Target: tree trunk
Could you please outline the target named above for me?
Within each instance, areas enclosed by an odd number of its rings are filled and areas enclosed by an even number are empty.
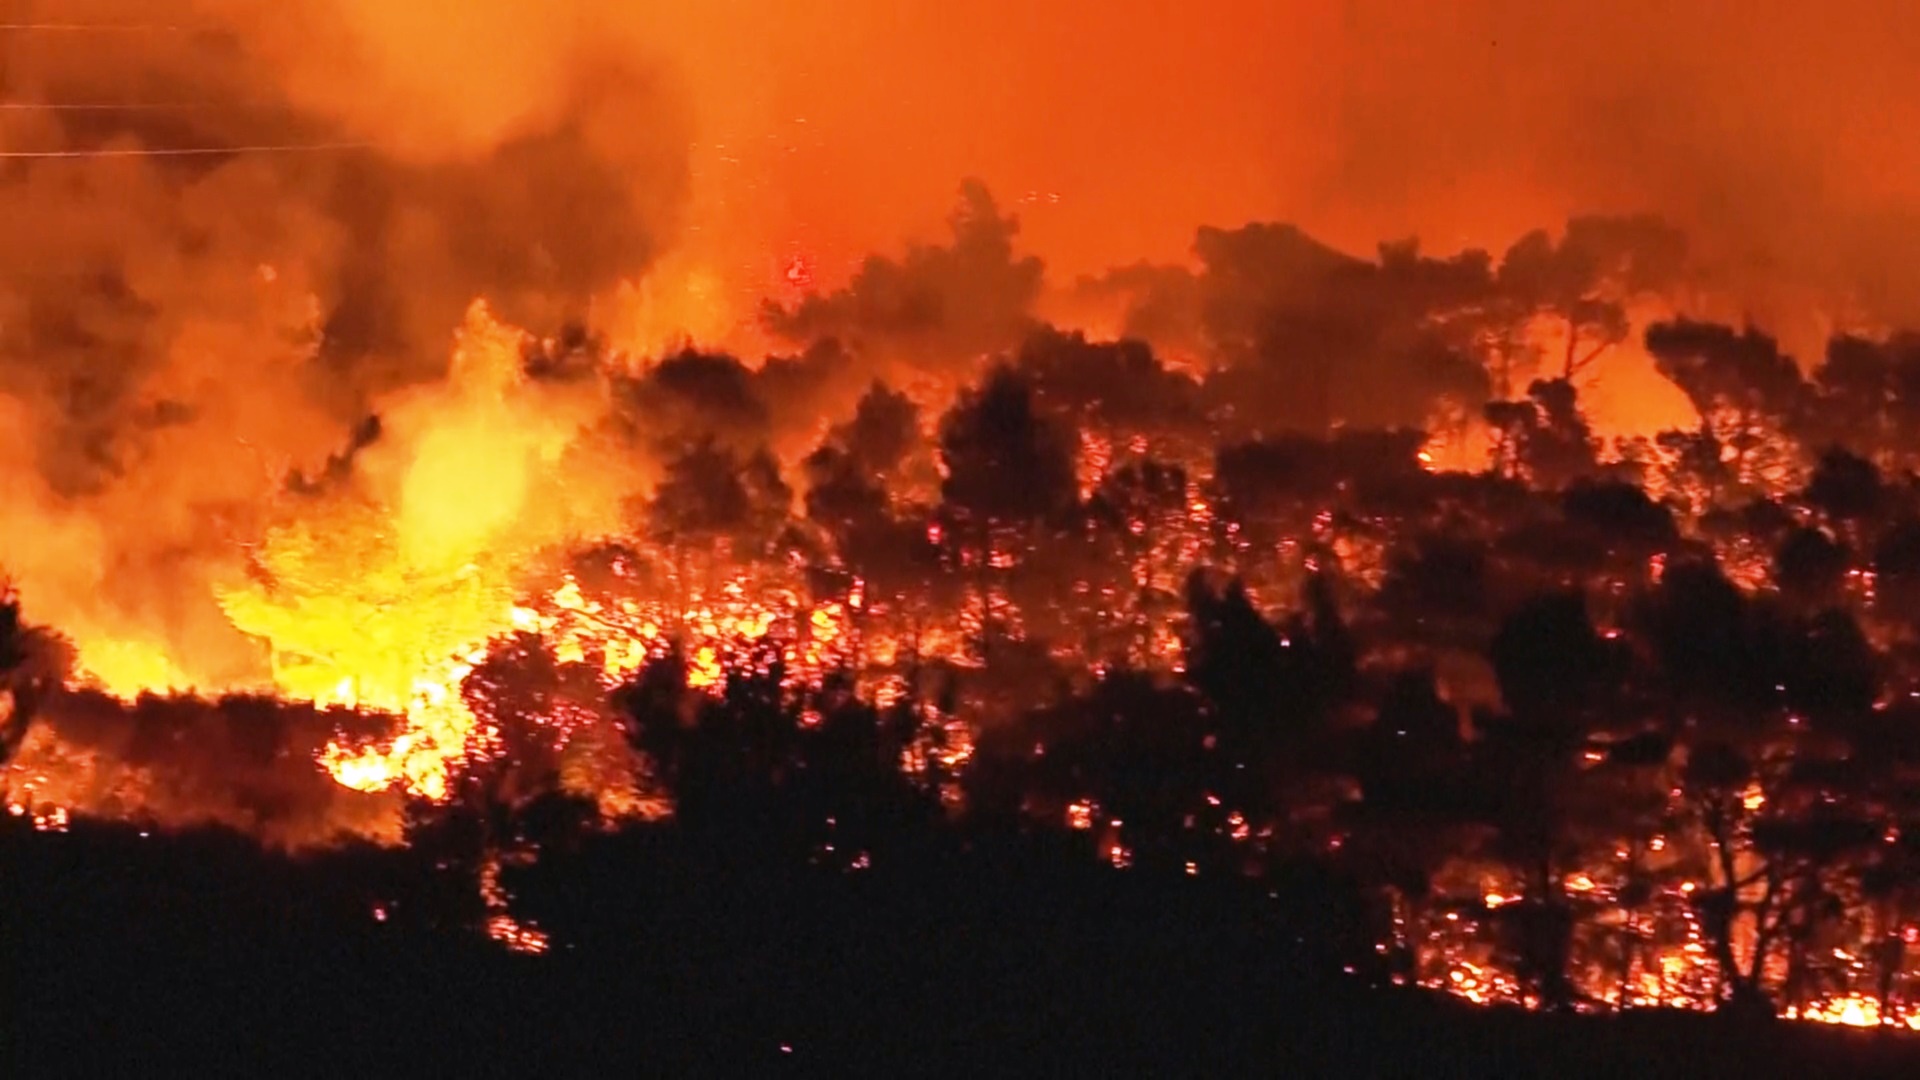
[[[1893,988],[1896,977],[1904,967],[1905,953],[1905,942],[1897,926],[1889,924],[1881,927],[1882,940],[1876,955],[1877,980],[1876,993],[1879,1016],[1883,1025],[1893,1023]]]
[[[1403,912],[1402,927],[1396,946],[1399,957],[1397,963],[1404,971],[1408,985],[1419,986],[1423,961],[1422,945],[1425,939],[1425,905],[1421,899],[1400,888],[1393,888],[1392,896]]]

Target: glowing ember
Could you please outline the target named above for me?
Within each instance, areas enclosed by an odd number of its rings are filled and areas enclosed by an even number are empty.
[[[486,860],[482,865],[480,884],[481,896],[489,912],[485,928],[489,937],[511,951],[536,955],[548,951],[550,944],[548,936],[537,929],[522,924],[507,911],[509,899],[499,883],[499,860],[495,857]]]
[[[1883,1018],[1879,1001],[1860,995],[1847,995],[1815,1005],[1803,1007],[1790,1007],[1785,1014],[1788,1018],[1855,1027],[1878,1027],[1885,1023],[1920,1032],[1920,1011],[1910,1011],[1902,1015]]]

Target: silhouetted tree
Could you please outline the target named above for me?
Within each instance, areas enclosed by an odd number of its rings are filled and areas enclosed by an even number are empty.
[[[792,495],[771,455],[762,449],[745,458],[708,440],[699,441],[668,462],[666,474],[642,509],[648,534],[672,552],[683,610],[694,588],[709,596],[716,592],[716,569],[732,558],[748,564],[770,557],[788,536],[787,527]]]
[[[1535,230],[1514,243],[1502,258],[1497,277],[1502,300],[1519,318],[1545,317],[1561,323],[1563,354],[1552,375],[1565,382],[1575,378],[1627,338],[1630,328],[1626,305],[1636,298],[1663,291],[1679,281],[1684,271],[1687,249],[1684,235],[1658,218],[1643,215],[1626,217],[1583,216],[1570,219],[1558,244],[1545,231]]]
[[[1575,918],[1561,881],[1580,853],[1575,800],[1579,757],[1592,731],[1603,723],[1602,710],[1624,668],[1624,656],[1607,644],[1590,623],[1582,595],[1563,593],[1538,597],[1506,617],[1488,651],[1510,716],[1491,724],[1478,750],[1494,792],[1493,813],[1497,849],[1520,873],[1525,884],[1523,901],[1500,913],[1513,934],[1517,967],[1549,1008],[1570,1008],[1576,995],[1569,971]]]
[[[1017,761],[1025,774],[1022,790],[1053,827],[1063,827],[1074,803],[1086,809],[1088,830],[1106,849],[1099,854],[1110,859],[1116,845],[1133,867],[1178,873],[1188,864],[1211,871],[1240,869],[1226,809],[1219,794],[1231,780],[1232,768],[1208,741],[1209,730],[1202,701],[1184,686],[1159,684],[1149,675],[1121,670],[1101,677],[1087,692],[1025,715],[1013,725],[991,731],[981,751]]]
[[[962,559],[971,567],[982,618],[983,642],[998,632],[993,585],[1018,563],[1042,524],[1054,521],[1076,503],[1071,432],[1039,414],[1029,384],[1010,368],[996,367],[977,390],[966,392],[941,422],[940,451],[945,474],[941,487],[943,510],[950,513]]]
[[[1883,510],[1888,499],[1879,471],[1871,461],[1835,446],[1822,454],[1811,475],[1803,495],[1805,502],[1819,510],[1837,525],[1845,526],[1868,522]]]
[[[1435,533],[1408,538],[1389,555],[1384,578],[1373,600],[1386,632],[1401,640],[1433,644],[1446,643],[1473,644],[1489,640],[1495,615],[1489,547],[1482,538]]]
[[[1069,432],[1038,414],[1029,384],[1011,369],[1001,367],[992,370],[978,390],[967,393],[942,421],[940,437],[941,456],[947,474],[942,486],[942,498],[972,522],[985,526],[1020,526],[1041,520],[1072,504],[1076,492]]]
[[[1114,545],[1127,587],[1120,607],[1126,612],[1133,639],[1131,645],[1138,661],[1144,662],[1154,627],[1170,617],[1182,600],[1177,592],[1161,583],[1180,572],[1183,543],[1190,526],[1190,485],[1185,471],[1178,466],[1150,459],[1128,462],[1105,476],[1090,498],[1086,508],[1094,528]]]
[[[1802,606],[1816,608],[1835,603],[1844,584],[1850,560],[1846,548],[1819,529],[1802,527],[1792,531],[1774,553],[1774,578],[1783,595]]]
[[[1820,442],[1842,445],[1885,469],[1912,469],[1917,459],[1908,434],[1920,424],[1920,337],[1905,332],[1880,342],[1852,336],[1838,336],[1828,343],[1825,361],[1813,374],[1820,405],[1809,426]]]
[[[869,478],[884,477],[898,469],[922,443],[918,408],[910,398],[875,380],[861,397],[851,420],[833,430],[831,441],[849,456],[857,468]]]
[[[72,668],[72,652],[64,642],[44,630],[32,627],[23,622],[18,598],[8,592],[0,592],[0,694],[4,694],[4,701],[0,703],[0,766],[4,766],[24,740],[46,697],[63,683]]]
[[[1536,381],[1528,388],[1528,400],[1488,402],[1484,417],[1496,433],[1495,468],[1508,475],[1524,475],[1539,487],[1555,490],[1598,471],[1597,442],[1578,408],[1576,391],[1566,378],[1549,381]]]
[[[1424,258],[1413,241],[1382,246],[1378,263],[1354,258],[1317,243],[1292,225],[1254,224],[1236,230],[1200,229],[1194,248],[1204,268],[1199,280],[1201,326],[1221,365],[1206,381],[1216,420],[1232,435],[1259,437],[1289,430],[1326,434],[1342,424],[1363,428],[1412,427],[1425,423],[1437,400],[1450,399],[1473,412],[1488,396],[1487,373],[1474,352],[1493,284],[1487,254],[1473,250],[1449,259]]]
[[[755,373],[737,357],[688,349],[666,357],[637,377],[614,379],[615,408],[610,415],[613,429],[626,444],[664,455],[679,454],[692,447],[707,443],[743,455],[766,442],[772,432],[772,413],[755,386]]]
[[[1182,459],[1202,456],[1211,449],[1199,382],[1163,366],[1148,345],[1140,341],[1090,342],[1084,334],[1042,329],[1025,339],[1015,360],[1015,369],[1031,383],[1039,407],[1106,441],[1116,462],[1128,454],[1155,454]]]
[[[1729,451],[1733,479],[1742,484],[1755,484],[1770,476],[1786,480],[1795,462],[1782,437],[1803,430],[1812,398],[1793,358],[1780,352],[1776,340],[1752,329],[1738,333],[1724,326],[1681,320],[1649,327],[1645,341],[1661,373],[1680,387],[1701,417],[1701,432]]]
[[[949,219],[951,241],[945,246],[914,245],[898,259],[868,257],[846,287],[826,296],[813,294],[791,308],[768,301],[762,308],[762,320],[773,333],[796,343],[835,338],[857,349],[876,351],[900,360],[941,370],[948,364],[1010,349],[1030,326],[1030,310],[1040,293],[1043,271],[1040,259],[1013,255],[1018,219],[1004,215],[982,182],[970,180],[962,185],[959,205]]]
[[[1920,518],[1902,517],[1889,525],[1874,544],[1873,565],[1880,608],[1911,626],[1920,626]]]
[[[1325,745],[1326,727],[1352,683],[1351,656],[1343,646],[1344,628],[1331,623],[1325,613],[1316,622],[1297,616],[1278,628],[1261,617],[1238,580],[1221,581],[1203,571],[1195,571],[1188,581],[1187,681],[1209,701],[1213,748],[1232,769],[1230,786],[1221,796],[1251,819],[1268,819],[1284,799],[1297,794],[1329,763],[1315,760],[1312,750]]]
[[[480,801],[494,816],[510,816],[537,798],[559,791],[563,754],[572,738],[597,720],[603,695],[594,673],[582,665],[559,662],[551,645],[538,634],[521,632],[498,639],[462,681],[460,691],[480,728],[469,751],[465,778]]]
[[[1613,480],[1576,481],[1562,493],[1561,508],[1567,526],[1581,541],[1604,552],[1601,564],[1609,575],[1628,582],[1644,581],[1653,559],[1671,554],[1679,548],[1682,536],[1670,508],[1649,498],[1641,487]]]
[[[1390,888],[1400,903],[1403,929],[1395,943],[1397,970],[1406,977],[1420,974],[1435,877],[1448,861],[1470,846],[1478,824],[1458,710],[1439,697],[1431,671],[1408,671],[1395,674],[1370,724],[1360,738],[1354,768],[1362,793],[1361,802],[1345,809],[1346,838],[1340,849],[1344,861],[1358,868],[1365,881]]]

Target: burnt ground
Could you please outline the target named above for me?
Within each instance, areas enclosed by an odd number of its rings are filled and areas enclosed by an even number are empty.
[[[1377,989],[1341,971],[1339,916],[1238,887],[1151,880],[1035,857],[960,852],[857,875],[765,871],[680,841],[630,840],[560,858],[518,888],[568,933],[548,956],[513,956],[473,934],[434,925],[461,902],[421,853],[351,850],[297,861],[265,855],[235,836],[144,837],[132,829],[84,827],[66,835],[0,832],[6,1076],[117,1075],[964,1075],[1715,1076],[1920,1076],[1920,1038],[1656,1011],[1616,1017],[1557,1017],[1472,1007],[1424,993]]]

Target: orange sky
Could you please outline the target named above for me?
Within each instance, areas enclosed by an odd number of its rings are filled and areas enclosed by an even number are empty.
[[[441,368],[459,313],[476,292],[507,300],[611,286],[660,268],[722,275],[739,295],[770,286],[791,253],[812,253],[827,285],[862,254],[937,237],[962,177],[979,176],[1025,219],[1025,247],[1048,258],[1055,282],[1121,262],[1181,259],[1197,225],[1290,220],[1345,248],[1418,232],[1433,250],[1494,246],[1579,210],[1659,212],[1687,228],[1722,276],[1722,318],[1757,317],[1810,359],[1819,336],[1789,316],[1842,311],[1839,299],[1920,325],[1920,12],[1912,0],[1628,0],[1573,5],[1523,0],[977,0],[969,5],[847,0],[6,0],[13,21],[175,23],[219,32],[0,33],[0,95],[30,103],[198,100],[204,107],[119,121],[51,110],[15,109],[0,117],[0,151],[96,144],[101,123],[128,125],[138,146],[196,139],[228,146],[317,137],[370,143],[367,155],[243,155],[209,170],[136,158],[5,164],[0,325],[34,337],[27,301],[71,319],[0,365],[0,394],[19,398],[0,430],[0,486],[34,551],[0,549],[34,596],[74,602],[45,614],[65,627],[146,625],[177,646],[205,628],[231,637],[206,587],[228,564],[184,565],[182,552],[208,552],[206,504],[264,505],[290,462],[323,462],[370,401]],[[300,360],[318,310],[407,330],[316,390]],[[74,497],[99,468],[91,439],[147,430],[146,401],[190,399],[201,421],[159,429],[103,494]],[[1641,415],[1660,384],[1643,359],[1610,367],[1597,412]],[[130,319],[102,282],[128,290],[158,317]]]
[[[1182,255],[1195,224],[1294,219],[1349,246],[1416,231],[1437,247],[1501,242],[1578,209],[1655,209],[1682,220],[1718,247],[1760,248],[1818,278],[1846,269],[1869,278],[1901,277],[1917,265],[1887,240],[1886,219],[1920,209],[1920,47],[1920,10],[1898,0],[1827,4],[1639,1],[1571,6],[1488,0],[1421,6],[1386,0],[1213,0],[1202,4],[1139,0],[981,1],[966,5],[908,5],[861,0],[814,6],[723,0],[635,32],[683,73],[704,143],[725,142],[730,187],[755,187],[729,221],[761,232],[807,234],[823,247],[856,253],[935,226],[958,176],[980,174],[1010,203],[1029,192],[1060,197],[1024,208],[1030,242],[1069,274],[1138,258]]]
[[[1759,290],[1792,278],[1848,284],[1920,315],[1906,293],[1920,268],[1920,10],[1908,0],[1619,0],[1604,4],[1544,4],[1531,0],[1054,0],[919,4],[888,0],[276,0],[11,0],[9,11],[26,18],[225,25],[282,91],[358,133],[419,154],[470,154],[555,111],[596,53],[657,75],[675,106],[625,114],[626,128],[693,143],[701,197],[691,218],[736,254],[803,244],[830,264],[936,230],[959,179],[976,174],[1023,211],[1030,243],[1067,276],[1134,259],[1180,257],[1196,225],[1291,219],[1349,248],[1416,231],[1434,248],[1500,243],[1580,209],[1658,210],[1689,226]],[[36,55],[97,56],[100,77],[161,46],[156,37],[41,35],[26,49],[8,41],[11,64]],[[88,89],[111,96],[152,91],[117,77]]]

